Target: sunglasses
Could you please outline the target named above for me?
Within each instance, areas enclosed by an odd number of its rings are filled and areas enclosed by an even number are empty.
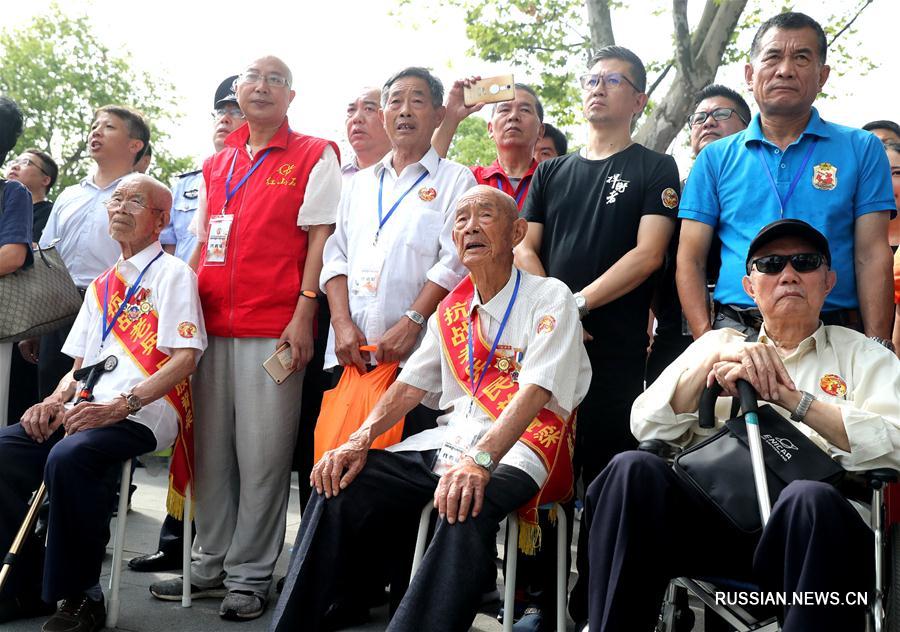
[[[827,261],[824,255],[817,253],[800,253],[791,255],[768,255],[751,260],[750,268],[755,267],[760,273],[767,274],[776,274],[781,272],[786,266],[789,260],[794,270],[799,273],[804,273],[814,271]]]

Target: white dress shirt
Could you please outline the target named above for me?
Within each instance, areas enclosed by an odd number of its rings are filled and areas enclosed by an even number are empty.
[[[158,316],[157,349],[169,356],[174,349],[187,348],[205,351],[207,340],[197,287],[197,276],[184,262],[165,253],[146,270],[139,287],[150,291],[147,299]],[[147,374],[118,339],[115,333],[111,331],[102,345],[101,322],[104,310],[99,307],[104,300],[105,286],[97,287],[93,282],[87,292],[82,306],[62,350],[67,356],[84,358],[83,366],[93,365],[109,355],[116,355],[118,362],[116,369],[102,374],[93,391],[95,402],[111,401],[147,378]],[[157,450],[169,447],[175,440],[178,428],[177,415],[173,407],[163,397],[146,405],[128,418],[148,427],[157,439]],[[155,242],[126,261],[120,257],[117,264],[119,272],[128,284],[133,284],[143,269],[163,250],[159,242]]]
[[[381,229],[378,241],[385,254],[377,291],[374,296],[362,296],[349,292],[350,315],[370,344],[378,344],[384,333],[401,319],[429,280],[450,291],[465,275],[452,240],[452,227],[458,198],[476,183],[471,171],[458,163],[441,159],[432,147],[420,161],[406,166],[399,175],[393,170],[391,153],[378,163],[355,174],[345,187],[338,210],[335,233],[326,241],[320,285],[323,292],[328,281],[338,275],[348,276],[348,288],[353,287],[356,264],[371,248],[379,225],[378,210],[379,182],[384,173],[383,212],[386,216],[396,201],[426,172],[425,178],[411,190]],[[338,364],[334,351],[334,332],[331,328],[324,363],[326,370]]]
[[[817,401],[836,405],[840,410],[851,448],[848,453],[831,445],[811,428],[803,423],[796,424],[801,431],[848,470],[864,470],[882,467],[900,468],[900,362],[893,353],[856,331],[838,326],[824,326],[820,324],[819,328],[782,361],[798,390],[810,392]],[[633,404],[630,429],[638,440],[658,439],[684,446],[693,444],[716,431],[730,416],[732,397],[720,397],[716,405],[717,429],[699,428],[697,412],[675,415],[670,404],[679,379],[684,372],[706,360],[714,350],[725,344],[743,341],[744,335],[732,329],[709,331],[689,346]],[[762,328],[758,341],[765,344],[773,344]],[[772,408],[788,419],[791,412],[772,404]]]
[[[79,183],[66,188],[56,200],[39,242],[41,247],[48,247],[55,239],[59,239],[56,247],[76,285],[80,288],[86,288],[91,281],[113,265],[121,252],[119,244],[110,237],[108,229],[108,213],[104,204],[111,196],[121,179],[115,180],[102,189],[93,183],[93,176],[88,176]]]
[[[591,380],[592,370],[583,342],[583,334],[575,299],[566,285],[556,279],[535,276],[522,272],[519,292],[498,345],[498,353],[522,354],[518,381],[519,389],[531,383],[550,391],[551,398],[546,408],[566,420],[584,398]],[[453,374],[454,369],[446,362],[436,319],[439,314],[433,314],[428,322],[427,333],[421,345],[410,357],[397,380],[428,392],[422,403],[451,412],[438,418],[438,426],[416,434],[390,448],[391,451],[422,451],[440,449],[447,435],[447,423],[453,410],[468,411],[471,399]],[[508,282],[488,303],[482,304],[476,290],[471,309],[478,308],[478,324],[486,341],[493,343],[513,293],[516,275],[514,268]],[[533,449],[518,440],[499,462],[526,471],[540,487],[544,482],[548,472]],[[471,415],[483,424],[485,433],[493,422],[480,406],[473,406]]]

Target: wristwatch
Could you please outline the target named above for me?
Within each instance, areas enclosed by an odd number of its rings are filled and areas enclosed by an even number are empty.
[[[485,469],[490,473],[492,473],[496,466],[492,459],[490,453],[473,447],[466,455],[470,457],[475,463],[477,465]]]
[[[793,421],[802,422],[804,419],[811,405],[815,398],[810,392],[801,391],[802,395],[801,399],[796,409],[792,412],[790,417]]]
[[[875,336],[870,336],[870,339],[880,344],[892,352],[896,352],[896,349],[892,341],[888,339]]]
[[[134,414],[141,410],[143,406],[142,402],[139,396],[136,395],[132,392],[128,393],[121,393],[120,396],[124,398],[127,406],[127,412],[129,415]]]
[[[424,327],[426,321],[425,317],[421,314],[413,310],[408,310],[403,314],[414,323],[420,327]]]
[[[582,319],[589,313],[589,309],[588,309],[585,296],[580,292],[576,292],[574,296],[577,308],[578,308],[579,316]]]

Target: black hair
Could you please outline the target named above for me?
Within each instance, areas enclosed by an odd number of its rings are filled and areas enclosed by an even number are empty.
[[[125,106],[117,105],[106,105],[97,109],[94,114],[94,120],[102,113],[106,113],[114,115],[124,121],[128,129],[129,137],[133,139],[140,140],[143,144],[140,150],[135,155],[133,164],[137,164],[147,151],[150,143],[150,129],[142,114],[136,110]]]
[[[42,163],[42,172],[51,179],[46,188],[46,193],[48,194],[56,182],[58,175],[58,165],[48,153],[36,148],[27,148],[21,153],[26,154],[31,154],[37,157]]]
[[[15,101],[5,96],[0,96],[0,164],[5,160],[6,154],[14,148],[23,131],[24,125],[24,119],[21,110]]]
[[[544,137],[552,140],[554,146],[558,156],[562,156],[566,154],[568,149],[568,142],[567,138],[563,132],[554,126],[548,123],[544,123]]]
[[[602,48],[593,54],[588,64],[588,71],[599,61],[606,59],[618,59],[627,62],[631,67],[633,75],[633,83],[642,94],[646,89],[646,72],[644,64],[638,56],[633,52],[625,47],[611,45]]]
[[[890,120],[877,120],[867,123],[861,127],[866,131],[872,131],[878,129],[888,130],[900,138],[900,125]]]
[[[734,90],[726,86],[719,84],[709,84],[698,92],[695,99],[694,107],[704,100],[715,97],[725,98],[733,102],[738,113],[741,117],[745,124],[749,124],[751,114],[749,106],[744,98]]]
[[[427,84],[430,94],[433,107],[438,108],[443,105],[444,88],[442,82],[430,72],[427,68],[421,67],[407,67],[390,77],[385,83],[382,89],[382,106],[386,105],[389,91],[392,85],[400,79],[406,77],[415,77],[423,80]]]
[[[819,57],[822,64],[826,62],[827,50],[827,41],[824,31],[819,23],[808,15],[798,12],[785,12],[770,18],[762,23],[754,36],[751,46],[750,55],[751,59],[755,58],[760,51],[761,41],[766,32],[773,28],[784,30],[799,30],[807,27],[814,31],[817,39]]]

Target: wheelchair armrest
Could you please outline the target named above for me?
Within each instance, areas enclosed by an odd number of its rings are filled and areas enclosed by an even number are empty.
[[[680,453],[682,449],[659,439],[648,439],[640,442],[637,448],[640,451],[651,453],[663,459],[672,459]]]
[[[885,484],[900,481],[900,472],[891,468],[876,468],[878,469],[869,470],[864,473],[865,480],[870,487],[879,487]]]

